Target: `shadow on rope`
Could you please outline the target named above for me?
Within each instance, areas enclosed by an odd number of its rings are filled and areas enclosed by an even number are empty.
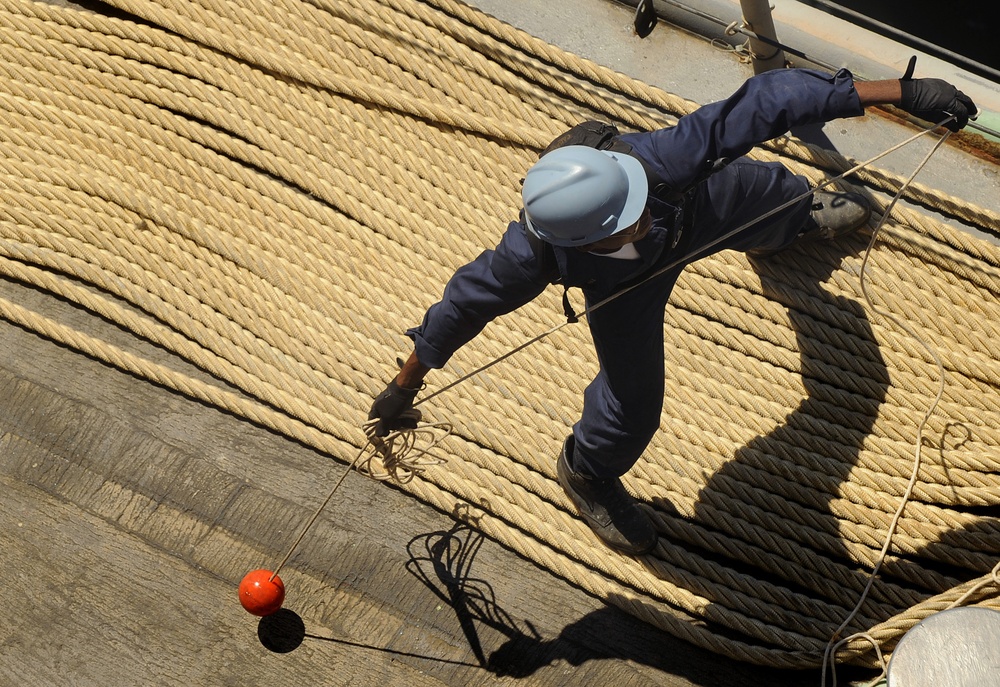
[[[751,577],[835,608],[829,618],[815,618],[814,628],[785,628],[809,636],[832,637],[838,625],[846,619],[869,579],[867,566],[845,563],[855,559],[843,541],[842,523],[830,506],[856,465],[867,437],[872,433],[888,393],[890,376],[868,318],[864,302],[824,292],[823,285],[840,268],[845,257],[863,252],[868,235],[815,248],[793,248],[767,260],[751,261],[760,278],[765,297],[785,306],[791,327],[795,332],[805,396],[780,426],[750,441],[711,477],[700,493],[693,518],[696,525],[734,539],[746,538],[766,551],[773,550],[757,537],[772,535],[790,542],[800,560],[782,560],[782,553],[751,563],[744,560],[730,560],[714,551],[704,555]],[[824,305],[808,312],[790,301],[785,277],[791,269],[808,276],[806,302]],[[739,535],[719,523],[734,519],[760,527],[759,534]],[[853,355],[836,347],[839,336],[852,340],[858,352]],[[812,484],[796,480],[796,474],[809,473]],[[828,331],[833,340],[826,344],[816,333]],[[764,647],[772,643],[751,637],[750,642]],[[840,322],[824,316],[824,312],[835,313]]]
[[[864,566],[838,564],[853,559],[841,537],[841,522],[828,506],[849,476],[878,418],[890,384],[889,373],[867,317],[865,303],[823,292],[822,286],[841,266],[843,258],[863,252],[867,236],[816,247],[794,248],[764,260],[750,260],[759,276],[765,297],[786,307],[790,327],[795,331],[805,397],[776,429],[745,444],[708,481],[699,494],[693,517],[672,528],[671,543],[709,563],[818,602],[836,604],[819,590],[858,590],[853,600],[842,600],[846,607],[839,619],[829,619],[831,637],[838,624],[846,618],[869,578]],[[800,670],[758,668],[769,677],[759,684],[802,683],[815,677]],[[755,646],[784,650],[780,640],[746,636],[729,628],[717,627],[712,632]],[[802,553],[802,560],[786,560],[767,543],[770,537],[788,540]],[[650,505],[667,520],[680,518],[670,500],[654,498]],[[851,338],[856,349],[861,351],[849,369],[843,369],[851,353],[839,351],[836,341],[841,337]],[[805,304],[793,303],[789,290],[806,289]],[[722,657],[706,652],[706,659],[716,675]],[[807,284],[788,285],[789,272],[803,274]],[[825,630],[788,628],[805,636],[822,636]],[[795,481],[796,471],[812,473],[811,483]],[[651,573],[664,579],[665,567],[649,564]],[[830,581],[830,568],[838,568],[844,579]],[[755,549],[764,555],[762,561],[746,561]],[[705,583],[711,588],[725,585],[724,581],[710,579]],[[835,405],[846,392],[850,408]],[[734,660],[740,671],[759,669]],[[824,344],[822,331],[830,331],[834,341]],[[718,607],[721,616],[733,613],[732,607]],[[717,677],[697,684],[720,684]],[[701,617],[719,616],[707,608]],[[818,640],[818,665],[824,640]],[[670,580],[686,588],[685,579]],[[669,397],[663,412],[671,413]],[[827,307],[837,318],[825,317]],[[756,599],[753,588],[744,592]],[[821,308],[808,308],[819,301]],[[823,627],[822,619],[812,625]]]
[[[871,564],[861,563],[845,541],[844,521],[832,507],[857,464],[867,437],[872,434],[889,390],[890,374],[867,316],[866,303],[823,292],[822,285],[840,268],[844,257],[862,252],[867,236],[849,241],[788,251],[770,259],[753,263],[767,297],[785,306],[797,339],[805,397],[776,429],[749,442],[711,477],[700,493],[692,522],[697,527],[769,551],[766,541],[756,538],[772,534],[789,542],[800,558],[787,561],[781,553],[752,562],[699,548],[698,541],[674,542],[747,576],[828,607],[828,618],[816,617],[810,628],[784,628],[818,640],[821,648],[853,610],[870,578]],[[849,636],[895,617],[928,597],[947,591],[978,574],[987,574],[1000,554],[1000,510],[995,506],[960,509],[983,518],[968,526],[957,525],[945,535],[910,552],[894,545],[859,613],[839,636]],[[840,323],[818,311],[805,312],[789,300],[783,277],[791,267],[810,278],[809,302],[829,303]],[[946,470],[949,452],[971,438],[969,427],[952,423],[941,437],[924,437],[924,444],[939,451]],[[838,350],[835,343],[838,337],[850,338],[859,353]],[[811,332],[830,330],[833,343],[828,345]],[[886,535],[884,525],[870,528],[880,545]],[[901,499],[896,493],[885,495],[896,509]],[[653,504],[667,514],[673,509],[667,502]],[[736,636],[764,647],[770,642]],[[726,522],[739,521],[738,528],[726,527]],[[809,484],[796,479],[809,473]],[[882,648],[890,650],[896,641],[889,641]]]

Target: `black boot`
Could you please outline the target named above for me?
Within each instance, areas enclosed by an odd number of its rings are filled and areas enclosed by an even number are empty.
[[[557,460],[557,479],[580,513],[584,520],[607,545],[616,550],[629,555],[643,555],[653,550],[657,541],[657,534],[651,521],[635,499],[627,492],[618,478],[596,478],[574,472],[570,467],[568,454],[572,454],[574,436],[569,435]]]
[[[866,224],[871,214],[871,208],[864,196],[853,192],[816,191],[813,195],[813,202],[806,225],[794,241],[786,247],[775,250],[748,250],[747,254],[756,258],[766,258],[783,251],[790,247],[818,241],[827,241],[841,238],[853,233]]]

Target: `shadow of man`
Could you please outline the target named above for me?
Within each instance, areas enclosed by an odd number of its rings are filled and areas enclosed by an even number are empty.
[[[868,583],[870,570],[844,538],[842,490],[876,426],[891,380],[862,302],[826,291],[823,286],[848,255],[863,250],[860,237],[837,244],[789,250],[770,259],[754,263],[766,297],[785,306],[797,342],[804,396],[796,408],[773,430],[748,442],[701,488],[692,524],[721,536],[735,554],[728,555],[717,547],[708,551],[691,541],[698,555],[752,579],[764,598],[785,600],[780,614],[799,619],[801,626],[782,628],[825,643],[848,616]],[[851,627],[868,628],[892,610],[891,596],[876,588]],[[766,645],[773,642],[766,626],[769,621],[762,621],[750,641]],[[772,544],[777,537],[786,543],[779,552]],[[872,537],[884,535],[874,526]]]

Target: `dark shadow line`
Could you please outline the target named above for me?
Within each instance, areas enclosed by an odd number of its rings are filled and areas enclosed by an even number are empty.
[[[304,636],[308,638],[321,640],[336,643],[347,646],[375,651],[410,658],[415,658],[445,664],[455,665],[476,668],[483,668],[479,664],[447,659],[433,657],[420,654],[395,650],[387,648],[378,647],[342,639],[331,637],[327,637],[306,633]]]

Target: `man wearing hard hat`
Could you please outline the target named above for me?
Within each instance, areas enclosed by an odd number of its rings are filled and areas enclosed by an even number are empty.
[[[499,245],[458,270],[450,279],[439,302],[430,307],[420,325],[406,332],[414,340],[414,352],[370,408],[378,436],[414,424],[413,401],[428,370],[442,367],[457,349],[475,337],[490,321],[532,300],[552,282],[582,289],[590,306],[632,287],[587,316],[601,369],[585,391],[582,413],[557,455],[557,478],[587,523],[607,545],[632,556],[650,552],[658,538],[652,522],[619,480],[634,465],[659,427],[664,391],[663,315],[672,286],[687,263],[728,248],[764,257],[799,242],[839,238],[863,226],[871,213],[863,197],[853,193],[808,192],[808,183],[778,163],[761,163],[743,157],[756,145],[803,125],[862,115],[867,105],[892,104],[928,121],[959,130],[978,112],[971,99],[937,78],[856,82],[846,69],[831,75],[812,70],[792,69],[767,72],[749,79],[733,96],[682,117],[673,128],[616,136],[609,149],[567,144],[544,154],[526,173],[522,190],[523,209],[518,220],[510,223]],[[774,212],[799,196],[801,200]]]

